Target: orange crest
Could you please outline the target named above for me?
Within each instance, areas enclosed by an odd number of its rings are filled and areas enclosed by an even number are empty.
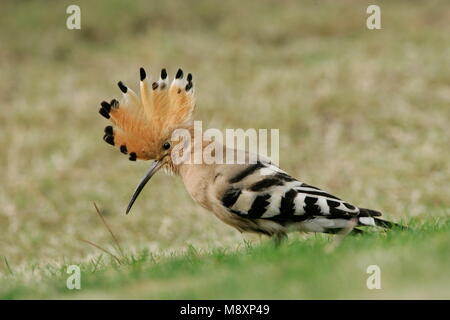
[[[184,81],[183,72],[180,68],[170,86],[166,70],[162,69],[159,80],[153,83],[150,88],[145,70],[140,68],[140,97],[121,82],[117,83],[124,96],[120,102],[114,99],[110,103],[103,101],[99,113],[112,122],[114,126],[106,126],[103,139],[108,143],[119,148],[122,153],[129,154],[129,160],[143,159],[147,160],[156,158],[164,143],[170,136],[174,129],[192,125],[192,114],[195,104],[192,75],[188,74]]]

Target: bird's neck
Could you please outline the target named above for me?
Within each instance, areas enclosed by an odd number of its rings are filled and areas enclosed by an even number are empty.
[[[214,176],[215,164],[207,162],[204,156],[207,147],[211,144],[211,141],[205,140],[203,135],[195,136],[193,126],[188,129],[191,134],[191,137],[188,146],[182,141],[174,147],[170,166],[172,172],[181,177],[186,189],[193,199],[203,206],[207,208],[207,202],[206,198],[207,192],[207,188],[210,182],[209,180],[211,176]],[[183,161],[179,161],[181,157]]]
[[[187,136],[180,139],[180,140],[172,152],[171,159],[171,166],[174,173],[182,176],[190,170],[196,170],[200,174],[201,170],[213,164],[213,162],[208,160],[208,155],[212,152],[205,150],[209,145],[210,150],[212,141],[207,139],[200,133],[195,132],[194,125],[186,128],[186,132],[190,132]],[[217,146],[216,148],[223,148],[222,144]]]

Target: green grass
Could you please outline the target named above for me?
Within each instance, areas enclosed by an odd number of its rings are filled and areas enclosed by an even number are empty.
[[[42,1],[9,1],[1,2],[0,19],[0,149],[0,295],[5,298],[34,297],[174,297],[305,298],[350,297],[356,298],[449,297],[447,270],[449,253],[444,250],[450,239],[448,230],[450,182],[449,140],[450,58],[447,32],[450,9],[449,1],[382,1],[382,30],[366,30],[366,7],[374,1],[328,0],[315,1],[229,1],[218,3],[211,1],[59,1],[51,6]],[[164,66],[173,74],[178,67],[193,73],[197,96],[196,119],[204,120],[204,128],[276,128],[280,130],[280,167],[303,181],[322,188],[357,205],[383,211],[388,219],[414,225],[411,231],[349,238],[333,254],[322,253],[328,236],[294,237],[286,247],[275,250],[268,244],[253,243],[246,249],[242,235],[193,203],[179,179],[158,174],[137,201],[130,216],[123,214],[134,187],[149,165],[144,162],[133,163],[101,140],[106,121],[97,114],[101,100],[121,97],[116,84],[120,79],[135,90],[141,65],[153,76]],[[91,261],[99,258],[99,250],[77,239],[85,239],[105,247],[112,240],[91,206],[95,200],[125,249],[128,262],[118,267],[104,254],[94,274]],[[81,292],[66,292],[60,273],[66,264],[81,264],[85,270]],[[365,267],[374,260],[383,270],[383,291],[370,291],[365,288]],[[81,31],[66,30],[66,6],[76,3],[82,8]],[[182,255],[191,246],[201,254]],[[166,257],[172,252],[178,257],[173,260]]]
[[[436,219],[425,224],[419,220],[412,221],[409,231],[396,230],[388,233],[373,233],[347,238],[332,251],[328,251],[332,237],[319,235],[300,240],[295,238],[278,247],[267,241],[257,245],[243,244],[238,248],[223,248],[197,251],[193,246],[171,256],[155,256],[148,250],[122,256],[120,263],[108,256],[99,255],[90,262],[81,264],[81,290],[68,290],[66,286],[67,265],[77,262],[66,261],[66,265],[52,265],[37,267],[34,271],[39,281],[32,279],[23,284],[21,273],[11,275],[0,282],[0,298],[12,299],[21,298],[60,298],[67,299],[112,298],[139,299],[143,298],[176,299],[365,299],[375,298],[428,299],[450,299],[450,276],[446,270],[450,262],[448,243],[449,219]],[[369,265],[378,265],[381,271],[381,290],[369,290],[365,284],[369,275],[366,271]]]

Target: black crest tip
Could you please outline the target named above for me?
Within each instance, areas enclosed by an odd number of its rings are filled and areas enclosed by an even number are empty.
[[[124,93],[127,93],[128,88],[124,85],[122,81],[119,81],[118,84],[119,89]]]
[[[163,80],[167,78],[167,72],[165,68],[164,67],[161,71],[161,79]]]
[[[183,78],[183,71],[180,69],[179,68],[176,74],[176,77],[174,78],[179,79]]]
[[[102,108],[103,108],[108,111],[110,111],[111,107],[111,106],[108,102],[104,101],[102,101],[101,104]]]
[[[108,135],[112,136],[113,134],[113,127],[109,125],[110,126],[106,126],[104,130],[104,132],[107,136]]]
[[[117,108],[119,105],[119,103],[116,99],[112,99],[110,103],[111,107],[113,108]]]
[[[103,138],[103,140],[109,144],[114,146],[114,137],[110,135],[105,134]]]
[[[107,119],[111,118],[110,117],[109,113],[106,109],[102,107],[102,108],[99,109],[99,113],[104,117]]]
[[[141,81],[145,80],[146,76],[146,72],[144,68],[142,66],[140,69],[140,79]]]

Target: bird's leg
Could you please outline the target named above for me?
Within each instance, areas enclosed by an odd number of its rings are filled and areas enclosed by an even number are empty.
[[[329,253],[331,252],[340,245],[340,244],[347,236],[355,231],[355,226],[358,224],[357,219],[351,219],[349,222],[348,226],[344,228],[338,233],[333,241],[326,246],[325,251],[325,252]],[[357,230],[361,231],[362,230],[356,229]],[[358,231],[354,232],[357,233]]]
[[[286,238],[287,240],[287,234],[284,232],[276,232],[272,237],[272,239],[276,247],[280,246],[283,241],[285,241]]]

